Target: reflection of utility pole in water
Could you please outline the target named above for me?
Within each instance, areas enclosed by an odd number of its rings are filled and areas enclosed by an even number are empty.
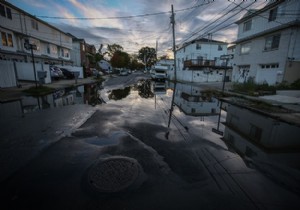
[[[173,5],[171,5],[172,14],[171,16],[171,20],[173,35],[173,46],[174,62],[174,86],[172,98],[170,111],[169,116],[168,127],[169,129],[172,114],[174,105],[174,97],[175,97],[177,77],[176,72],[176,54],[175,37],[175,18],[174,18],[175,16],[173,8]]]
[[[154,94],[155,100],[155,110],[156,108],[156,102],[157,104],[156,98],[156,94]]]
[[[169,114],[168,127],[169,128],[172,115],[172,114],[174,107],[174,101],[176,89],[176,82],[175,80],[173,92],[172,96],[171,107],[169,111]]]

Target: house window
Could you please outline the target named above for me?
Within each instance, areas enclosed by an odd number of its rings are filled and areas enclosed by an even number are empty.
[[[240,53],[243,54],[248,54],[250,52],[251,48],[251,43],[249,42],[247,43],[241,44],[241,46]]]
[[[275,68],[279,68],[279,64],[277,63],[273,63],[275,64],[262,64],[260,65],[262,69],[269,69],[270,68],[274,69]]]
[[[228,142],[230,145],[234,145],[235,141],[235,139],[233,135],[232,134],[228,134]]]
[[[201,50],[201,44],[197,43],[196,45],[196,49],[199,50]]]
[[[239,125],[239,116],[235,115],[236,114],[231,114],[229,117],[229,124],[233,126],[235,126]]]
[[[50,54],[50,45],[48,43],[47,48],[47,54]]]
[[[0,15],[4,17],[6,17],[5,12],[5,8],[1,3],[0,6]]]
[[[7,18],[12,19],[12,15],[11,10],[10,8],[6,8],[6,10]]]
[[[31,19],[31,25],[33,29],[38,30],[38,22],[33,19]]]
[[[252,20],[248,20],[250,21],[245,22],[243,27],[243,31],[245,32],[251,30],[252,24]]]
[[[278,11],[278,7],[275,8],[270,10],[269,15],[269,19],[268,17],[269,22],[272,21],[276,20]]]
[[[223,49],[222,45],[218,45],[218,51],[222,51]]]
[[[250,124],[250,130],[249,134],[250,138],[257,142],[259,142],[261,139],[262,133],[262,129],[252,124]]]
[[[265,47],[264,50],[269,50],[278,49],[280,40],[280,34],[276,35],[274,35],[272,36],[266,37],[265,43]]]
[[[13,46],[13,41],[12,34],[4,33],[6,32],[1,32],[2,42],[2,46],[14,47]]]
[[[7,34],[7,43],[9,47],[13,47],[13,41],[12,34]]]
[[[2,42],[2,46],[8,46],[6,35],[6,33],[5,32],[1,32]]]

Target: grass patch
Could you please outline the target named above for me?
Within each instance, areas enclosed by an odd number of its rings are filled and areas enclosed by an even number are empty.
[[[98,77],[93,77],[94,80],[98,82],[102,82],[106,80],[101,76],[96,76]]]
[[[33,96],[42,96],[52,93],[55,89],[49,87],[43,86],[40,86],[36,87],[31,87],[23,91],[27,94]]]
[[[257,84],[253,82],[255,81],[249,80],[244,83],[234,83],[232,87],[234,92],[240,93],[252,96],[257,96],[261,95],[274,94],[276,93],[276,90],[300,90],[300,79],[299,79],[294,82],[290,84],[288,84],[285,82],[275,85],[261,84]]]

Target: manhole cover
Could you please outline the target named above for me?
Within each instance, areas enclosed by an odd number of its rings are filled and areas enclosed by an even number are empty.
[[[138,162],[134,159],[125,157],[112,157],[96,163],[89,172],[89,183],[97,190],[103,192],[117,192],[122,190],[128,187],[135,182],[139,175],[141,167]]]

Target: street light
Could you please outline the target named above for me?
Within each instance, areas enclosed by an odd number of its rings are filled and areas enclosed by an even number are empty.
[[[25,39],[25,41],[24,46],[26,50],[31,50],[31,54],[33,66],[34,73],[35,83],[36,89],[37,87],[37,83],[36,74],[35,63],[34,59],[33,50],[37,50],[37,46],[33,44],[30,44],[28,39]]]

